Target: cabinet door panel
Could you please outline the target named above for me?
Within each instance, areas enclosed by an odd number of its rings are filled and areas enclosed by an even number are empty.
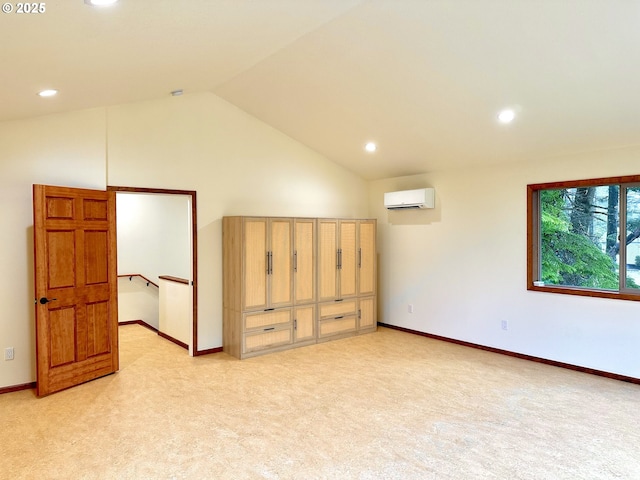
[[[359,329],[360,331],[364,330],[375,329],[376,325],[376,297],[366,297],[359,300]]]
[[[316,220],[295,220],[294,245],[294,265],[295,287],[295,294],[294,299],[296,303],[310,303],[315,301],[315,280],[316,276],[315,263],[316,239],[315,230]]]
[[[315,306],[307,306],[309,307],[296,308],[295,313],[294,342],[297,342],[311,340],[315,338]]]
[[[292,223],[290,219],[271,219],[270,226],[271,275],[269,275],[270,289],[270,306],[274,307],[291,304],[292,300]]]
[[[267,219],[246,219],[244,225],[244,309],[251,309],[265,308],[267,305]]]
[[[341,260],[339,272],[339,286],[340,298],[356,295],[356,274],[357,270],[356,239],[356,221],[342,221],[340,224],[340,242],[339,247],[341,251]]]
[[[337,221],[319,221],[319,267],[319,300],[335,299],[337,295],[337,276],[336,272],[337,258]]]
[[[360,222],[359,227],[359,248],[358,252],[359,280],[359,295],[374,295],[376,282],[376,256],[375,239],[376,231],[374,222]]]

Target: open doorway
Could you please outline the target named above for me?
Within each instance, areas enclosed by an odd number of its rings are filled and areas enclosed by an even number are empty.
[[[196,191],[113,186],[107,189],[116,192],[116,205],[119,229],[125,232],[125,241],[118,231],[119,282],[125,289],[120,296],[122,304],[127,304],[128,314],[133,316],[131,308],[149,308],[134,303],[155,298],[156,309],[160,305],[158,312],[149,311],[145,314],[157,317],[150,327],[157,329],[158,334],[188,349],[190,355],[198,355],[197,342],[197,252]],[[132,293],[137,286],[139,295],[127,297],[127,288]],[[161,295],[171,299],[170,303],[159,301]],[[176,300],[179,307],[175,310]]]

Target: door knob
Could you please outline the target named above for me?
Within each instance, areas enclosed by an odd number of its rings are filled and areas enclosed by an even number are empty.
[[[49,303],[49,302],[57,300],[58,299],[54,298],[49,299],[45,297],[41,297],[39,300],[39,303],[44,305],[45,304]]]

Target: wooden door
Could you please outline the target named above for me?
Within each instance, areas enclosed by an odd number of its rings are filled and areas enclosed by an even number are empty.
[[[294,226],[294,277],[295,281],[294,300],[296,304],[305,303],[311,303],[315,301],[316,283],[316,221],[315,219],[296,219]]]
[[[43,396],[118,371],[117,267],[115,213],[115,192],[33,185],[36,318],[37,396]]]
[[[320,219],[318,225],[319,235],[318,258],[318,291],[319,301],[331,300],[337,298],[337,269],[338,259],[337,240],[338,222],[334,220],[324,220]]]
[[[339,247],[340,251],[339,278],[339,298],[355,296],[357,292],[356,288],[357,266],[356,221],[343,221],[340,222],[339,231]]]
[[[268,221],[264,218],[246,218],[244,222],[243,243],[243,251],[244,265],[243,272],[244,296],[243,301],[245,310],[265,309],[268,305],[267,278],[269,261],[267,243],[267,227]]]
[[[375,295],[376,291],[376,249],[375,245],[376,235],[376,226],[375,221],[359,221],[359,233],[358,237],[359,241],[358,250],[358,271],[359,275],[358,288],[358,295]]]
[[[282,218],[275,218],[270,220],[269,229],[270,227],[270,263],[269,267],[270,273],[268,278],[269,286],[269,307],[273,308],[291,305],[292,301],[293,280],[292,275],[292,263],[293,251],[292,244],[293,224],[292,219]]]

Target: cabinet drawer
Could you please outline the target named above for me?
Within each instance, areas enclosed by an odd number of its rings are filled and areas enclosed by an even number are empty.
[[[356,302],[354,299],[349,301],[326,303],[320,305],[320,318],[327,318],[331,317],[342,316],[356,313]]]
[[[273,330],[249,334],[246,334],[244,338],[243,353],[248,353],[267,349],[292,343],[292,328],[283,328],[285,329]]]
[[[357,317],[354,315],[332,320],[324,320],[319,323],[319,337],[321,338],[330,336],[343,334],[356,331],[357,327]]]
[[[263,312],[249,313],[244,315],[244,323],[245,331],[249,331],[253,330],[262,329],[266,327],[286,325],[291,323],[291,309],[280,309],[278,310]]]

